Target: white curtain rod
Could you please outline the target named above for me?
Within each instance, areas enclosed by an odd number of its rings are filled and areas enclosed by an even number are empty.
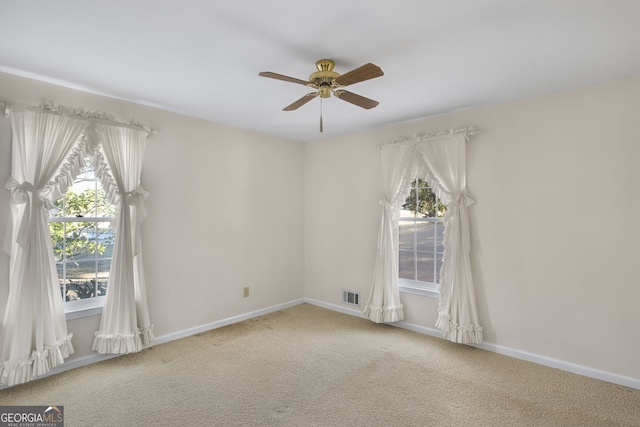
[[[465,134],[468,136],[479,134],[480,132],[475,130],[473,127],[465,127],[467,128],[454,129],[436,132],[431,134],[427,135],[420,136],[416,134],[408,138],[398,138],[390,141],[383,144],[377,145],[378,148],[382,148],[386,146],[395,145],[414,144],[421,141],[434,139],[438,139],[460,134]]]
[[[0,101],[0,105],[4,106],[5,112],[5,117],[9,117],[9,113],[11,105],[19,105],[25,109],[40,109],[48,112],[66,116],[70,116],[93,122],[108,124],[136,129],[142,129],[151,134],[158,134],[158,131],[150,127],[147,123],[139,122],[134,120],[126,121],[120,120],[110,113],[95,112],[63,106],[56,106],[50,101],[44,100],[40,106],[32,106],[23,104],[19,104],[6,101]]]

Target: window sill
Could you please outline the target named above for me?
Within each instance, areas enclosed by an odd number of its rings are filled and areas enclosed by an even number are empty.
[[[398,288],[401,293],[405,293],[417,295],[439,299],[440,293],[438,290],[438,286],[434,284],[426,284],[409,280],[399,279],[398,282]]]
[[[95,298],[92,298],[88,300],[84,300],[64,303],[65,309],[66,321],[70,320],[93,316],[102,314],[104,303],[104,297],[99,297]]]

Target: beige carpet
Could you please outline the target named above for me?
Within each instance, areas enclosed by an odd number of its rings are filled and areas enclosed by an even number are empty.
[[[450,426],[640,426],[640,391],[580,376],[389,326],[374,324],[366,320],[304,304],[240,323],[151,348],[134,355],[128,355],[1,391],[0,405],[64,405],[66,426]]]

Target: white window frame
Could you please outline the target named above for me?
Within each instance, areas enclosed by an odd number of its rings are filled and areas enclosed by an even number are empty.
[[[440,294],[440,284],[436,282],[427,282],[397,277],[397,282],[398,288],[400,292],[405,293],[430,297],[435,298],[439,298]],[[416,217],[412,218],[404,217],[399,217],[397,221],[398,234],[399,234],[400,222],[411,220],[416,223],[425,222],[441,223],[444,227],[444,217]],[[413,249],[414,257],[414,271],[417,271],[418,256],[417,245],[417,237],[414,231],[414,245]],[[438,273],[436,269],[437,261],[437,255],[434,259],[434,277],[437,277]],[[401,250],[399,246],[399,236],[398,239],[398,251],[397,255],[399,260]],[[435,249],[438,243],[434,241],[434,254],[439,254]],[[439,200],[436,195],[436,204]],[[414,178],[412,182],[417,180],[419,178]]]
[[[103,314],[102,313],[106,295],[72,301],[66,301],[65,295],[62,295],[66,318],[68,320]],[[115,216],[100,217],[96,216],[85,216],[80,218],[68,216],[54,216],[49,218],[49,223],[59,222],[60,223],[86,222],[101,223],[108,222],[112,224],[115,220]],[[111,257],[99,258],[97,253],[93,261],[113,259]],[[100,183],[96,178],[96,184],[93,190],[97,190]],[[94,286],[98,286],[97,278]]]
[[[104,304],[105,296],[100,296],[72,301],[66,301],[64,294],[62,296],[67,320],[88,316],[101,314]],[[62,223],[85,222],[108,222],[112,223],[114,221],[114,217],[85,217],[81,218],[71,217],[53,217],[49,219],[49,223],[58,222]],[[92,261],[97,263],[98,257],[96,253],[96,258]],[[101,260],[113,259],[108,257],[106,258],[98,258]]]

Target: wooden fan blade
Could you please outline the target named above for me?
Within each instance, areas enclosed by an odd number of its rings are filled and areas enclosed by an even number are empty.
[[[346,73],[334,79],[335,83],[341,86],[345,86],[353,84],[385,75],[381,69],[381,68],[371,63],[369,63]]]
[[[292,111],[297,109],[303,105],[307,103],[314,98],[319,95],[319,92],[313,92],[307,94],[283,109],[283,111]]]
[[[348,102],[365,109],[370,109],[375,107],[380,103],[376,101],[348,91],[342,90],[334,91],[334,95],[340,99]]]
[[[271,72],[261,72],[260,71],[259,76],[281,80],[299,84],[307,86],[310,83],[307,81],[287,76]]]

